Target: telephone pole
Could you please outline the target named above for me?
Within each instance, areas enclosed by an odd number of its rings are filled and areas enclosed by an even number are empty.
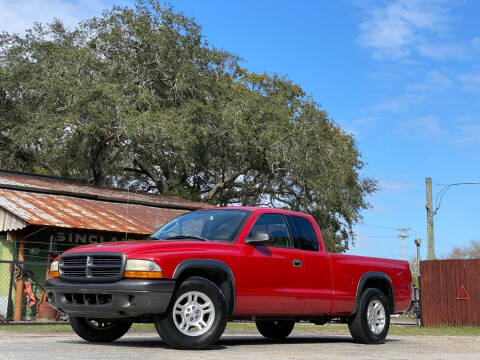
[[[428,241],[427,245],[428,249],[428,255],[427,260],[431,260],[435,259],[434,238],[433,210],[432,197],[432,178],[426,178],[426,199],[427,221],[427,235]]]
[[[402,260],[405,260],[405,239],[409,237],[406,233],[411,228],[400,228],[396,230],[402,233],[397,237],[402,239]]]

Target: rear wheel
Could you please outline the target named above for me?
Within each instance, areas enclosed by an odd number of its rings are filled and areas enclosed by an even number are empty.
[[[79,317],[69,317],[70,325],[78,336],[87,341],[92,342],[111,342],[123,336],[130,328],[132,323],[126,320],[119,320],[95,319]]]
[[[183,282],[176,291],[166,312],[155,319],[155,326],[159,334],[167,344],[182,349],[194,349],[207,347],[215,342],[222,334],[225,328],[227,320],[227,306],[225,298],[220,289],[212,282],[206,279],[199,277],[192,277]]]
[[[293,329],[296,321],[288,320],[271,321],[269,320],[256,320],[256,326],[258,330],[264,337],[272,339],[283,339],[289,336]]]
[[[349,325],[349,329],[353,339],[357,342],[368,344],[379,344],[384,343],[389,330],[390,318],[389,308],[387,300],[383,292],[375,288],[368,288],[363,293],[360,299],[359,306],[353,320]]]

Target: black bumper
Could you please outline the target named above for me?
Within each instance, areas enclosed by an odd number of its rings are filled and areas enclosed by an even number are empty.
[[[87,283],[69,282],[56,279],[51,279],[46,281],[48,301],[52,307],[71,316],[105,318],[122,318],[153,314],[159,314],[165,312],[175,287],[175,280],[121,280],[116,282],[102,283]]]

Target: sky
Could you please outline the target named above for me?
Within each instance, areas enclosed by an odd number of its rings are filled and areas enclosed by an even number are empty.
[[[421,256],[425,259],[427,252],[425,197],[425,177],[432,177],[434,199],[447,183],[480,182],[480,28],[478,24],[480,2],[463,0],[363,0],[301,0],[297,1],[271,0],[213,1],[178,0],[170,2],[175,9],[195,18],[210,45],[230,51],[244,59],[243,65],[252,71],[282,74],[299,84],[328,112],[331,119],[355,137],[365,165],[361,176],[377,179],[381,190],[369,198],[370,208],[362,212],[363,222],[355,226],[357,237],[355,245],[347,252],[351,254],[397,258],[402,259],[402,244],[397,228],[408,228],[404,258],[411,259],[416,252],[413,239],[422,238]],[[84,1],[52,0],[0,0],[0,30],[21,33],[35,22],[48,22],[57,17],[70,27],[83,19],[96,15],[115,4],[131,6],[132,1],[88,0]],[[480,185],[453,186],[444,196],[440,207],[434,218],[436,255],[441,257],[448,254],[454,246],[466,246],[473,240],[480,241],[480,228],[476,226],[480,216],[477,204],[480,198]]]

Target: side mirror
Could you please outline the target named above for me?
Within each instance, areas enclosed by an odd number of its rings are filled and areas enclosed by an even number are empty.
[[[272,242],[272,238],[268,233],[264,232],[257,232],[252,235],[249,235],[244,243],[249,244],[254,246],[257,245],[264,245]]]

